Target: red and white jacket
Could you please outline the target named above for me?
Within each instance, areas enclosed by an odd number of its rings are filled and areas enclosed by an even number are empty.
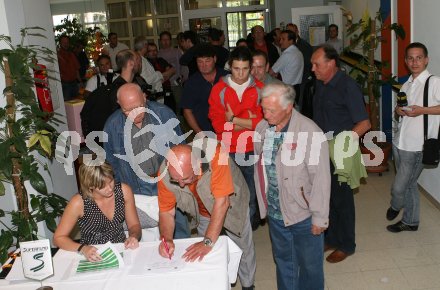
[[[262,109],[260,105],[260,94],[264,84],[251,76],[249,86],[244,90],[241,101],[240,101],[236,92],[229,84],[229,74],[219,80],[219,82],[212,88],[209,100],[209,112],[208,116],[217,135],[217,139],[222,142],[225,146],[229,148],[229,152],[234,153],[241,153],[253,151],[253,132],[257,124],[262,120],[263,116]],[[225,116],[227,103],[229,104],[235,117],[242,118],[249,118],[250,114],[257,116],[252,119],[252,130],[246,129],[234,131],[231,123],[227,122]]]

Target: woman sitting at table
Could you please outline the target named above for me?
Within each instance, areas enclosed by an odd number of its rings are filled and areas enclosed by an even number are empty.
[[[127,184],[121,183],[115,183],[114,178],[113,169],[107,162],[99,166],[89,166],[83,163],[79,169],[80,193],[73,196],[66,208],[59,224],[54,234],[54,244],[60,248],[69,251],[77,251],[81,253],[90,261],[100,261],[101,257],[97,252],[97,248],[92,245],[103,244],[109,241],[113,243],[124,243],[126,248],[134,249],[138,247],[141,236],[141,228],[135,205],[134,197],[131,189]],[[73,241],[69,236],[77,221],[80,228],[81,238],[80,243]],[[128,239],[123,229],[123,224],[125,220],[128,230]]]

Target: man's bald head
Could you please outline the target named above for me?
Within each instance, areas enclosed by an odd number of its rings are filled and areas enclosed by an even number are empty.
[[[117,94],[117,101],[119,104],[123,113],[127,116],[135,109],[145,107],[146,97],[142,91],[139,85],[132,83],[128,83],[123,85],[118,89]],[[144,116],[145,112],[139,112],[133,120],[133,124],[137,125],[141,124]]]
[[[183,187],[194,182],[196,179],[196,174],[194,169],[200,166],[200,162],[198,162],[192,153],[192,146],[184,144],[180,144],[172,147],[167,156],[168,164],[168,171],[170,175],[171,179],[178,183],[180,187]]]
[[[117,99],[118,103],[123,102],[128,99],[129,99],[133,98],[142,100],[145,97],[139,85],[132,83],[128,83],[123,85],[118,89],[117,94]]]

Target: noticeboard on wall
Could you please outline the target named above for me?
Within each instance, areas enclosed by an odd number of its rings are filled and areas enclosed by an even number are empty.
[[[331,24],[336,24],[339,28],[339,36],[342,40],[342,12],[339,5],[332,5],[330,6],[302,7],[303,8],[292,8],[292,22],[298,26],[300,36],[313,46],[317,46],[325,42],[328,38],[328,26]]]

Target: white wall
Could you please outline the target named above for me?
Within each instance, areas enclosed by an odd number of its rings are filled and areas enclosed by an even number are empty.
[[[412,37],[411,42],[420,42],[425,44],[428,48],[430,61],[428,67],[430,73],[440,76],[440,52],[438,49],[440,46],[440,30],[437,29],[438,23],[437,24],[438,11],[440,11],[440,1],[436,0],[425,0],[423,1],[417,1],[417,5],[413,5],[412,30]],[[435,198],[436,200],[440,202],[440,167],[435,169],[424,169],[419,179],[419,184]]]
[[[284,22],[284,26],[289,23],[292,22],[291,8],[300,7],[322,6],[325,5],[323,0],[298,0],[294,1],[280,0],[272,0],[271,9],[271,14],[275,13],[275,23],[271,23],[272,27],[279,27],[281,22]]]
[[[20,29],[26,27],[37,26],[47,29],[43,33],[48,39],[30,38],[28,43],[46,46],[55,52],[55,45],[51,13],[49,5],[49,0],[0,0],[0,34],[8,35],[12,37],[12,42],[17,44],[20,40]],[[43,174],[49,191],[54,192],[68,199],[77,191],[76,180],[74,176],[67,176],[62,166],[56,161],[48,166],[52,180],[49,179],[47,174]],[[55,82],[53,87],[52,96],[54,103],[59,105],[55,111],[64,117],[65,113],[63,98],[60,92],[62,91],[60,82]],[[10,210],[16,208],[15,204],[15,200],[12,193],[12,186],[8,186],[6,195],[0,198],[0,204],[2,209]],[[0,72],[0,93],[5,87],[4,74]],[[61,131],[67,130],[67,125],[63,124],[57,129]],[[0,105],[4,107],[4,98],[0,98]],[[58,69],[58,64],[56,63],[51,66]],[[55,75],[59,80],[59,73]],[[65,117],[58,118],[65,120]],[[50,236],[48,232],[45,233]]]
[[[87,0],[50,0],[50,9],[53,15],[70,14],[79,13],[92,12],[101,11],[105,11],[105,4],[104,0],[91,0],[93,1]]]

